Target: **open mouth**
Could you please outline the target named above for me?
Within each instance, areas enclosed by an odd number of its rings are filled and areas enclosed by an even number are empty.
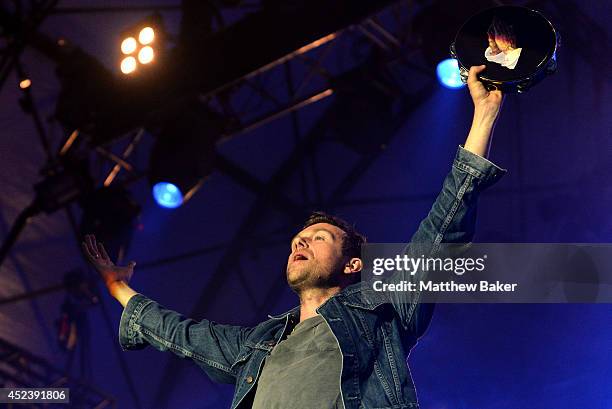
[[[300,261],[308,260],[308,258],[302,254],[295,254],[292,260],[293,262]]]

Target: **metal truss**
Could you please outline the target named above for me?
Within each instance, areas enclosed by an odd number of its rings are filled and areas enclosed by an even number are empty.
[[[222,258],[196,302],[189,316],[203,316],[210,308],[217,288],[224,283],[228,271],[235,273],[249,295],[256,315],[263,315],[273,308],[278,296],[286,286],[284,276],[279,276],[260,302],[254,296],[240,267],[240,262],[250,248],[248,243],[253,241],[273,246],[302,222],[311,208],[337,209],[343,206],[365,204],[373,201],[420,200],[413,197],[368,198],[347,202],[344,198],[361,176],[378,157],[380,150],[365,152],[346,176],[326,198],[321,192],[320,184],[323,177],[313,163],[317,148],[326,138],[326,132],[335,113],[333,103],[306,135],[299,134],[300,109],[326,99],[333,99],[339,95],[339,85],[347,72],[374,65],[386,66],[400,64],[405,73],[430,71],[409,59],[416,48],[409,37],[411,19],[417,6],[413,0],[405,0],[396,2],[379,13],[337,32],[329,33],[313,42],[248,74],[226,87],[202,93],[201,98],[229,119],[233,126],[222,136],[220,143],[235,137],[247,137],[251,131],[281,118],[289,117],[292,125],[293,150],[267,182],[260,181],[246,169],[221,155],[217,161],[217,170],[255,194],[257,199],[230,242],[138,264],[143,268],[168,264],[214,251],[224,251]],[[176,11],[178,6],[135,6],[90,8],[86,7],[54,8],[57,1],[38,1],[27,14],[21,6],[16,21],[7,10],[0,8],[0,27],[14,40],[4,46],[0,61],[0,88],[12,69],[20,70],[19,57],[28,40],[52,59],[58,54],[52,41],[36,30],[47,15],[75,13],[130,13],[151,10]],[[139,180],[147,174],[131,163],[131,157],[141,145],[144,135],[142,127],[137,127],[107,144],[87,147],[110,169],[97,178],[96,185],[108,187],[113,184],[128,184]],[[77,129],[66,138],[58,153],[53,153],[31,100],[32,114],[41,142],[50,162],[62,157],[78,147],[81,140],[88,141],[89,136]],[[287,215],[291,222],[286,228],[272,233],[276,237],[253,240],[253,232],[261,230],[260,216],[271,206]],[[416,93],[408,94],[400,92],[394,98],[401,106],[389,131],[396,129],[402,119],[427,97],[435,83],[432,74],[432,82]],[[172,391],[171,385],[181,367],[179,360],[172,360],[166,368],[161,384],[169,386],[158,391],[155,401],[165,407]],[[303,182],[302,198],[292,198],[283,192],[290,179],[297,176]],[[560,10],[576,12],[575,3],[540,0],[531,4],[552,3]],[[118,352],[120,363],[131,386],[132,394],[138,407],[138,399],[124,361]],[[363,58],[342,56],[343,52],[351,48],[365,51]],[[589,56],[593,47],[583,47],[579,37],[576,41],[577,49]],[[68,206],[66,212],[79,242],[75,221]],[[257,10],[257,4],[242,4],[243,9]],[[314,198],[308,196],[307,181],[311,181]],[[115,333],[105,312],[110,334]],[[601,33],[591,22],[586,26]],[[353,86],[358,89],[362,84],[355,82]],[[24,222],[33,215],[27,213]]]
[[[299,224],[309,212],[303,204],[306,200],[295,201],[282,194],[283,187],[296,168],[301,168],[301,180],[306,180],[305,172],[310,172],[315,184],[317,206],[333,208],[335,202],[343,196],[377,157],[377,152],[365,156],[348,175],[330,198],[324,199],[318,185],[322,177],[317,172],[313,158],[318,145],[324,138],[326,122],[321,120],[305,137],[299,134],[299,109],[334,95],[335,79],[356,65],[349,59],[336,66],[326,63],[335,50],[364,39],[384,54],[386,58],[392,58],[402,49],[405,25],[399,17],[410,9],[411,1],[402,1],[385,11],[386,19],[396,23],[395,29],[385,28],[381,22],[381,16],[375,16],[345,30],[330,34],[242,78],[230,87],[201,96],[237,125],[221,137],[221,142],[245,134],[282,117],[290,116],[293,126],[294,150],[267,183],[259,181],[247,171],[223,156],[217,159],[217,169],[257,195],[257,200],[234,238],[225,248],[225,255],[212,277],[209,287],[201,296],[194,313],[207,310],[210,297],[208,293],[222,282],[225,271],[236,271],[248,293],[248,285],[236,263],[242,256],[246,239],[258,228],[258,215],[270,205],[289,215],[293,222],[289,229]],[[106,187],[114,183],[129,184],[142,178],[146,172],[137,169],[130,161],[130,157],[138,148],[143,138],[143,128],[138,128],[107,144],[94,146],[92,152],[111,168],[96,183]],[[68,137],[54,156],[28,91],[32,115],[40,138],[50,163],[58,161],[76,150],[89,137],[77,128]],[[284,285],[279,284],[270,289],[262,304],[255,307],[261,313],[270,309]],[[53,49],[54,42],[40,33],[35,33],[38,45],[47,47],[41,51],[52,58],[60,52]],[[203,250],[178,255],[148,264],[153,265],[175,262],[184,258],[197,256],[212,249]],[[128,380],[137,407],[138,399],[125,364],[119,355],[120,363]],[[77,225],[68,204],[66,211],[78,240]],[[1,67],[6,70],[18,65],[18,60],[5,59]],[[176,371],[176,365],[172,364],[166,370],[165,379],[171,379]],[[165,402],[171,389],[159,393],[158,401]],[[110,11],[119,13],[123,10],[88,10],[94,12]],[[18,57],[20,49],[12,50],[12,57]],[[72,12],[87,11],[75,9],[56,12]],[[367,61],[357,61],[357,65],[370,63]],[[257,305],[257,300],[252,296],[252,302]],[[267,240],[270,245],[276,240]],[[122,142],[129,139],[127,146]],[[26,220],[34,215],[28,214]]]
[[[333,209],[376,159],[381,150],[374,150],[363,155],[329,197],[323,197],[319,184],[323,178],[314,165],[314,158],[319,144],[325,140],[325,134],[338,106],[331,104],[330,108],[305,136],[299,132],[299,109],[334,95],[338,86],[362,87],[358,82],[352,84],[344,78],[345,74],[365,69],[375,61],[381,65],[399,58],[404,46],[406,26],[412,6],[412,1],[400,1],[384,11],[342,31],[331,33],[245,76],[230,86],[202,96],[210,105],[220,111],[236,125],[223,135],[220,142],[242,135],[282,117],[290,116],[293,129],[294,148],[269,181],[263,182],[252,176],[248,170],[222,156],[217,159],[217,170],[224,173],[237,183],[253,192],[258,197],[231,242],[223,248],[226,252],[196,304],[192,317],[207,312],[212,299],[211,294],[224,281],[227,270],[236,272],[258,315],[270,310],[284,287],[284,279],[278,279],[260,304],[253,295],[239,265],[246,248],[246,242],[260,226],[260,216],[270,205],[288,215],[291,222],[286,231],[276,233],[285,234],[300,224],[308,213],[310,207]],[[106,144],[93,146],[94,153],[112,168],[95,183],[107,187],[114,183],[128,184],[139,179],[146,174],[130,163],[130,157],[138,147],[143,135],[143,129],[139,128]],[[282,193],[289,179],[295,174],[297,168],[304,185],[304,197],[299,200],[291,199]],[[83,137],[87,142],[88,136],[76,128],[66,139],[56,156],[60,159],[77,149]],[[334,52],[348,47],[357,47],[370,50],[360,59],[345,57],[335,64],[328,62]],[[395,95],[399,99],[404,99],[403,108],[395,118],[403,120],[405,114],[423,99],[425,95]],[[179,368],[179,362],[171,361],[165,371],[163,383],[170,386]],[[169,387],[159,391],[156,400],[162,406],[166,405],[171,391]],[[159,262],[166,263],[199,255],[202,250],[168,258]],[[314,181],[315,199],[307,198],[306,179]],[[67,214],[79,241],[75,220],[68,207]],[[125,363],[119,358],[129,383],[132,384]],[[372,76],[359,78],[376,82],[377,73]],[[137,407],[138,399],[135,390],[131,388]],[[43,142],[52,162],[48,144]],[[127,147],[122,145],[125,138],[129,139]],[[41,140],[46,141],[40,128]],[[397,129],[399,122],[389,129]],[[267,240],[271,245],[275,240]]]

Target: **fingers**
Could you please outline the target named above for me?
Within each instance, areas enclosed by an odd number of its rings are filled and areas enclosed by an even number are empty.
[[[486,65],[482,65],[478,66],[474,66],[470,67],[469,71],[468,80],[468,84],[472,83],[477,82],[479,81],[478,76],[478,74],[482,72],[486,69]]]
[[[128,267],[132,268],[132,269],[136,266],[136,262],[135,261],[131,261],[128,263]]]
[[[91,262],[95,261],[95,259],[87,245],[85,241],[84,240],[81,244],[81,247],[83,252],[87,259]]]
[[[87,256],[91,258],[95,258],[98,253],[97,249],[95,247],[95,238],[91,235],[85,235],[83,243],[82,241],[82,246]]]
[[[94,235],[86,235],[82,243],[82,247],[86,254],[92,261],[100,258],[102,253],[99,249]]]
[[[90,235],[85,235],[83,243],[84,244],[86,248],[88,253],[92,255],[94,254],[92,250],[91,244],[91,240],[89,236]]]
[[[110,258],[107,253],[103,244],[101,243],[97,243],[98,250],[100,255],[102,259],[107,261],[111,261]]]
[[[98,258],[99,256],[99,252],[97,248],[97,243],[96,239],[94,235],[87,235],[87,237],[92,254],[95,258]]]

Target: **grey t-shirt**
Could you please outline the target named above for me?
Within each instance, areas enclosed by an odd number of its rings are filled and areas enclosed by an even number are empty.
[[[263,370],[257,383],[257,387],[252,409],[344,409],[340,395],[340,378],[342,359],[338,345],[329,327],[320,314],[316,315],[297,324],[291,334],[287,338],[276,345],[264,362]]]

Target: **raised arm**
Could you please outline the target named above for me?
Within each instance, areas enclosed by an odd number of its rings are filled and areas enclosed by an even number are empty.
[[[488,158],[494,128],[503,102],[503,96],[500,90],[488,91],[478,79],[477,75],[485,70],[486,66],[483,65],[475,67],[471,67],[469,72],[468,81],[469,91],[474,104],[474,114],[471,128],[465,143],[464,148],[469,151],[484,158]]]
[[[500,168],[486,159],[489,151],[493,132],[503,99],[500,91],[487,91],[478,79],[476,75],[484,70],[484,66],[471,67],[468,82],[469,89],[474,105],[474,114],[471,128],[464,146],[458,148],[451,170],[444,180],[442,188],[426,218],[422,220],[406,251],[409,256],[433,255],[437,252],[441,243],[469,243],[473,238],[476,219],[477,199],[482,191],[493,184],[505,174],[506,170]],[[418,293],[398,293],[389,293],[392,302],[406,328],[418,337],[423,333],[429,322],[433,309],[433,305],[421,304]],[[392,281],[400,280],[415,281],[425,278],[422,273],[411,276],[402,272],[393,276]]]
[[[469,243],[473,238],[476,219],[476,208],[478,195],[482,190],[496,182],[506,171],[487,160],[493,135],[494,128],[504,99],[501,91],[487,91],[476,75],[485,70],[485,65],[469,68],[468,86],[474,107],[472,124],[464,145],[458,148],[451,170],[446,176],[441,190],[428,215],[420,224],[411,241],[420,252],[430,253],[435,252],[439,243]]]

